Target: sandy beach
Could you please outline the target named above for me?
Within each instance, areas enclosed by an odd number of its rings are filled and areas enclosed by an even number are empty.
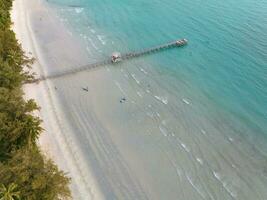
[[[111,117],[100,112],[107,110],[101,107],[106,98],[101,92],[97,94],[98,89],[105,91],[104,95],[110,94],[114,99],[121,95],[121,91],[117,89],[113,92],[115,84],[113,83],[110,88],[103,89],[102,83],[112,79],[109,68],[103,68],[94,71],[79,73],[79,76],[69,76],[54,80],[48,80],[37,84],[25,85],[24,89],[25,93],[25,98],[34,98],[42,110],[37,113],[43,121],[43,126],[45,130],[39,140],[41,148],[45,154],[52,158],[61,169],[68,173],[72,179],[71,186],[73,199],[147,199],[146,195],[143,189],[126,162],[114,142],[114,139],[120,139],[116,142],[121,142],[121,138],[116,136],[116,131],[113,127],[113,124],[105,117]],[[52,10],[46,7],[45,2],[41,1],[26,0],[22,1],[14,1],[12,16],[14,24],[14,30],[24,50],[29,56],[33,56],[36,60],[32,70],[40,76],[77,66],[92,62],[88,60],[86,53],[82,50],[86,48],[69,32],[58,17],[54,15]],[[87,87],[91,95],[86,94],[82,89],[83,86]],[[126,148],[123,152],[127,154],[127,146],[122,143]],[[104,115],[103,117],[96,113],[95,110]],[[111,137],[110,131],[112,131],[114,138]],[[129,159],[133,160],[133,156]]]
[[[98,187],[89,171],[86,169],[82,169],[82,163],[80,163],[80,159],[79,150],[76,150],[71,138],[67,136],[68,127],[62,125],[64,118],[61,118],[57,103],[53,96],[53,91],[50,91],[55,88],[47,82],[43,82],[38,84],[28,84],[24,86],[25,98],[28,99],[34,99],[42,109],[34,114],[38,115],[43,121],[43,125],[44,131],[41,135],[39,141],[40,146],[43,152],[47,157],[52,159],[58,165],[61,170],[65,171],[72,180],[70,188],[71,187],[73,199],[101,199],[103,198],[100,191],[98,191]],[[37,44],[32,24],[37,21],[42,19],[47,22],[53,19],[53,14],[49,13],[44,4],[40,1],[24,0],[25,1],[15,0],[13,4],[13,8],[12,13],[13,29],[26,54],[30,57],[34,57],[36,60],[31,69],[34,72],[38,75],[45,74],[51,65],[49,65],[49,60],[42,56],[49,56],[42,51],[41,52],[39,45],[43,45],[40,42]],[[59,33],[62,39],[57,41],[55,40],[51,42],[60,49],[59,44],[64,49],[65,41],[74,42],[67,34],[64,36],[64,26],[55,20],[55,23],[51,23],[49,26],[45,26],[45,28],[50,28],[51,33],[55,34]],[[63,58],[62,61],[62,66],[68,66],[70,63]],[[42,31],[42,27],[40,27],[39,31]],[[37,15],[40,18],[36,19]]]

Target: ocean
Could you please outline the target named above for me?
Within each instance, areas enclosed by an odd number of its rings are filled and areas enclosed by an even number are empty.
[[[105,130],[106,139],[110,137],[111,149],[118,151],[127,169],[127,174],[121,173],[124,177],[129,176],[131,181],[119,181],[121,175],[109,175],[107,166],[114,158],[108,156],[108,151],[99,157],[96,173],[103,183],[102,189],[107,199],[231,199],[254,200],[267,198],[267,42],[267,0],[210,1],[154,0],[150,1],[138,0],[133,1],[125,0],[49,0],[48,3],[72,34],[84,44],[88,62],[93,63],[108,58],[115,50],[123,53],[139,50],[183,38],[188,39],[188,45],[182,48],[176,48],[122,62],[114,65],[104,67],[105,78],[95,78],[100,82],[89,86],[93,100],[97,104],[94,116]],[[77,104],[70,100],[71,90],[61,96],[64,107],[72,107],[83,119],[88,117],[86,113],[82,117],[80,113],[86,112],[86,105],[81,98]],[[119,174],[124,169],[114,161],[113,172]],[[80,125],[75,123],[74,114],[70,119],[78,130]],[[85,79],[91,73],[87,70],[81,77]],[[108,160],[102,163],[103,156]],[[88,129],[82,130],[85,135]],[[127,99],[123,103],[122,98]]]

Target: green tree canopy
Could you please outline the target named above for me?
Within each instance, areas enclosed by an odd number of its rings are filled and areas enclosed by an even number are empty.
[[[36,144],[42,129],[40,125],[41,120],[32,114],[35,110],[39,109],[36,103],[32,100],[25,101],[23,98],[22,84],[26,82],[31,82],[33,79],[33,75],[27,71],[34,60],[27,58],[16,40],[14,32],[10,29],[11,23],[9,11],[12,5],[12,0],[0,0],[0,200],[15,200],[19,199],[26,200],[49,200],[70,199],[70,191],[68,187],[70,180],[65,173],[58,169],[56,165],[51,160],[47,159],[41,153]]]
[[[0,178],[1,182],[5,185],[12,183],[16,183],[18,191],[20,191],[20,195],[21,199],[41,200],[47,200],[68,199],[70,196],[70,192],[68,186],[70,179],[66,177],[64,172],[60,171],[54,163],[50,160],[45,160],[40,152],[37,148],[24,148],[12,153],[12,157],[7,163],[3,165],[0,164]]]
[[[19,197],[20,192],[18,191],[17,190],[17,185],[13,183],[11,183],[7,188],[5,185],[1,184],[0,187],[0,200],[16,200],[20,199],[20,195]]]

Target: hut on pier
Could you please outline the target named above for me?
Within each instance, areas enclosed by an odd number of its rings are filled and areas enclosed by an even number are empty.
[[[122,61],[122,58],[121,53],[117,52],[113,52],[111,57],[111,61],[114,63]]]

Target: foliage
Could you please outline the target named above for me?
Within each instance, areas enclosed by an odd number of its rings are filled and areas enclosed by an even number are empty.
[[[9,27],[11,22],[10,21],[10,16],[8,12],[6,11],[10,11],[9,10],[12,5],[12,0],[1,0],[0,3],[0,29],[2,30]]]
[[[17,190],[17,185],[13,183],[12,183],[7,187],[6,188],[4,184],[3,183],[0,187],[0,200],[15,200],[20,199],[20,195],[19,197],[20,192],[15,190]]]
[[[12,5],[12,0],[0,0],[0,200],[22,199],[23,200],[42,200],[65,199],[70,198],[70,191],[68,187],[70,180],[64,172],[60,171],[57,167],[51,160],[47,160],[40,152],[36,143],[42,129],[40,125],[41,121],[38,117],[32,115],[32,112],[39,109],[36,103],[32,100],[25,101],[23,98],[22,84],[33,81],[33,75],[28,71],[33,60],[26,57],[15,37],[14,32],[10,29],[11,23],[9,11]]]
[[[16,89],[12,90],[7,89],[0,86],[0,145],[1,143],[0,150],[0,160],[4,161],[11,152],[12,151],[20,148],[30,143],[34,144],[39,135],[41,131],[40,123],[40,119],[31,115],[30,112],[38,108],[34,101],[32,100],[25,102],[22,97],[22,92]]]
[[[24,149],[17,150],[8,161],[8,162],[1,166],[0,167],[0,180],[5,184],[16,182],[18,191],[20,191],[20,195],[21,199],[43,200],[62,199],[71,196],[67,185],[69,183],[69,179],[65,177],[65,174],[56,167],[51,160],[45,160],[44,158],[37,148],[22,148]]]

